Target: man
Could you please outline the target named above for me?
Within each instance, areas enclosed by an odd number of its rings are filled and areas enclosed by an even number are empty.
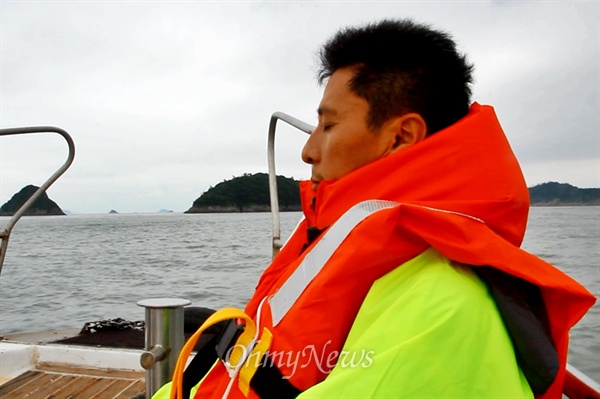
[[[322,47],[320,81],[328,81],[318,110],[319,122],[302,151],[303,160],[312,166],[312,180],[301,184],[304,219],[264,274],[244,312],[218,311],[207,323],[236,318],[217,341],[219,360],[204,377],[194,397],[329,398],[456,397],[560,398],[564,379],[568,330],[596,300],[583,287],[550,265],[520,250],[528,213],[528,192],[517,162],[491,108],[470,103],[471,68],[448,35],[403,19],[342,30]],[[182,360],[174,379],[177,393],[188,390],[181,387]],[[194,378],[201,379],[207,365]]]

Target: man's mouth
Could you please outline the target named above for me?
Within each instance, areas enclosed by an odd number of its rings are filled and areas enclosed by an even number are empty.
[[[319,183],[320,183],[320,180],[313,178],[311,178],[311,180],[313,184],[312,188],[313,188],[314,191],[316,191]]]

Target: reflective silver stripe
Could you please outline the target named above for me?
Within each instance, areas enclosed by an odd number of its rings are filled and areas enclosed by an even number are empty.
[[[331,227],[307,255],[298,267],[275,294],[269,300],[273,322],[273,327],[277,325],[294,304],[310,282],[314,279],[336,250],[354,228],[363,220],[372,214],[378,211],[395,207],[401,203],[391,201],[379,200],[368,200],[357,204],[344,213]],[[482,219],[466,214],[453,211],[413,204],[409,206],[422,208],[437,212],[453,214],[459,216],[466,217],[481,223],[486,223]]]
[[[396,202],[380,200],[368,200],[355,205],[346,212],[334,223],[320,240],[306,256],[298,267],[275,294],[269,300],[274,327],[278,324],[293,305],[308,285],[317,275],[335,251],[355,227],[363,220],[377,211],[394,207],[401,204]]]

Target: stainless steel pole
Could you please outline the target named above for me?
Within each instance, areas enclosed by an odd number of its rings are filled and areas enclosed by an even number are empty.
[[[171,380],[179,353],[184,344],[184,307],[190,304],[190,300],[174,298],[156,298],[139,301],[137,305],[145,308],[145,350],[142,354],[140,360],[141,365],[146,371],[146,398],[150,399],[160,387]]]

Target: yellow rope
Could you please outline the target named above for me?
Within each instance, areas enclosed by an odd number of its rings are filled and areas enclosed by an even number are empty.
[[[240,371],[238,385],[243,394],[248,397],[250,386],[250,381],[256,372],[265,353],[269,350],[273,337],[271,332],[267,328],[263,328],[263,330],[260,341],[253,349],[251,353],[247,358],[244,365]]]
[[[241,310],[236,308],[224,308],[212,314],[190,338],[183,347],[178,358],[174,372],[173,377],[172,385],[170,393],[170,399],[183,399],[183,373],[185,369],[187,361],[200,335],[209,327],[224,320],[237,319],[242,319],[246,321],[245,329],[238,341],[242,345],[247,346],[254,337],[256,330],[255,324],[253,320]],[[243,349],[236,345],[232,353],[231,358],[235,363],[234,368],[243,354]]]

